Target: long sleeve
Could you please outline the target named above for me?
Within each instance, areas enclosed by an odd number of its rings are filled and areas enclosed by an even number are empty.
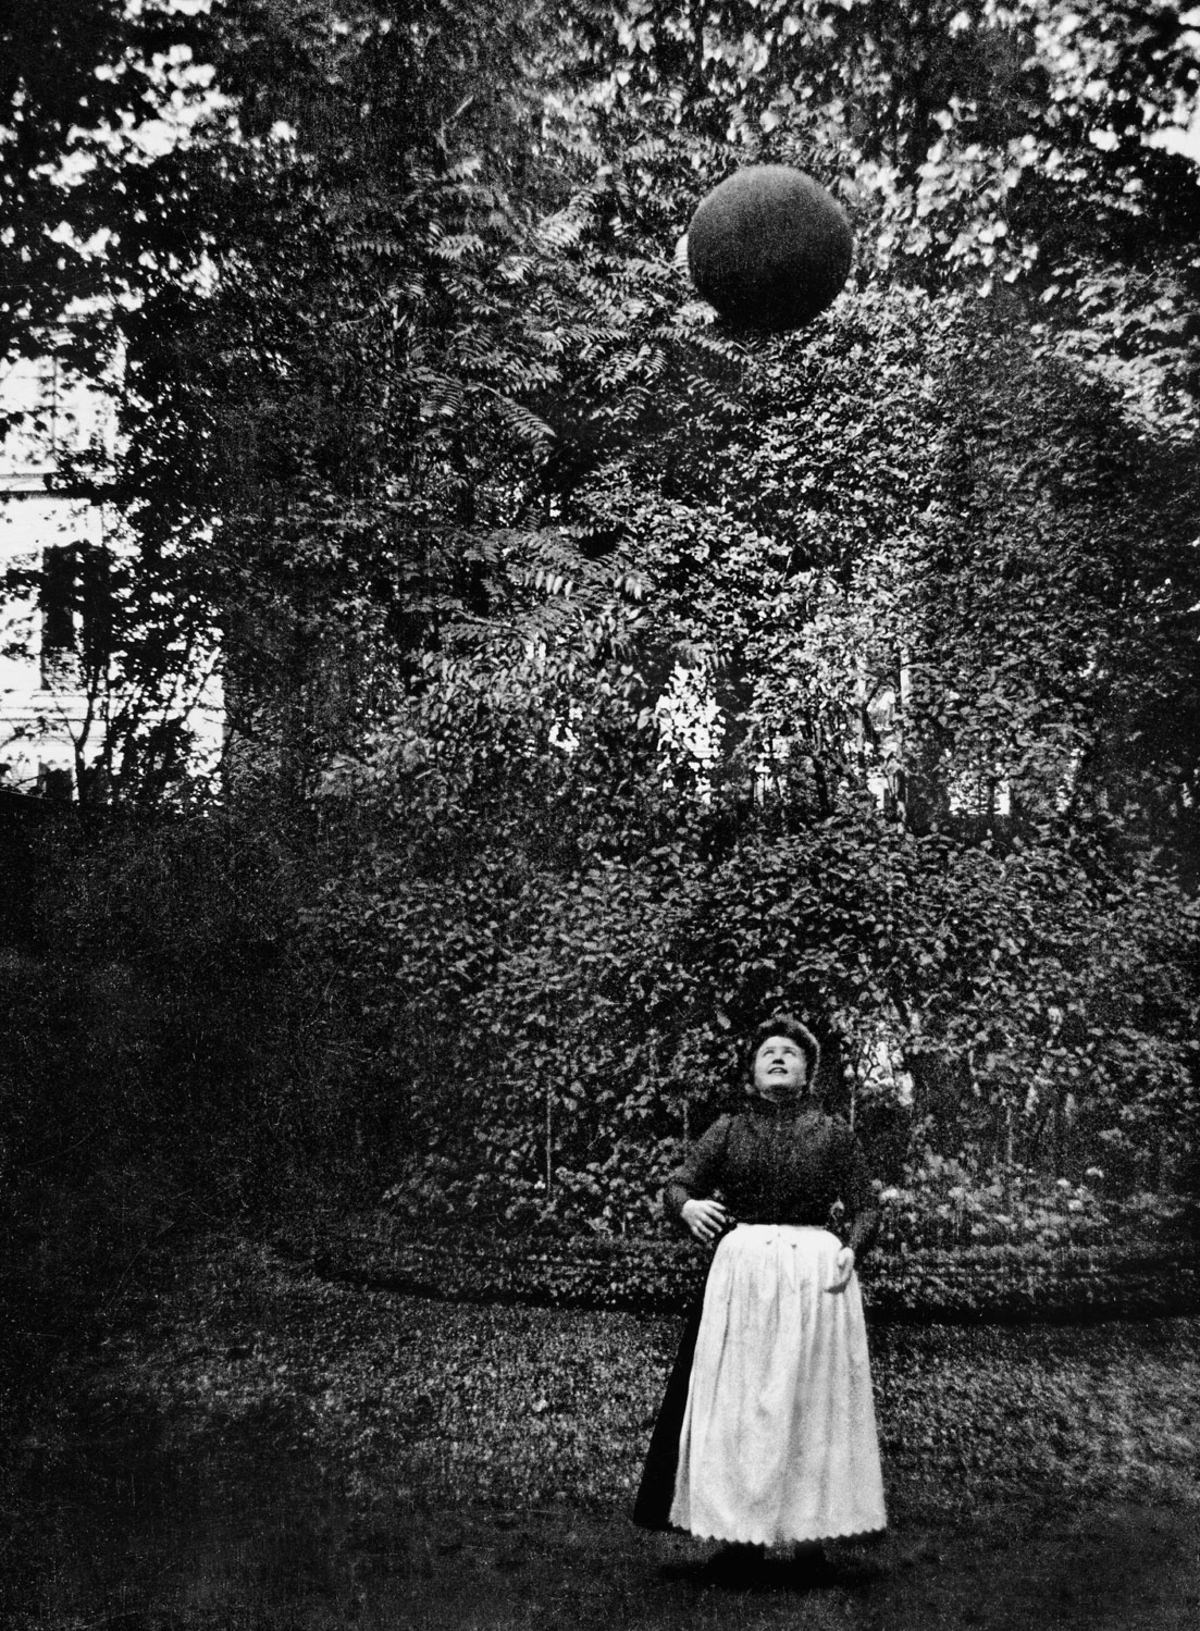
[[[731,1116],[721,1115],[688,1153],[683,1162],[667,1178],[664,1190],[664,1204],[670,1216],[678,1218],[686,1201],[691,1198],[708,1196],[718,1187],[728,1139]]]
[[[880,1219],[880,1211],[866,1159],[861,1146],[851,1130],[847,1128],[848,1144],[844,1158],[843,1199],[849,1221],[846,1243],[855,1250],[856,1259],[860,1260],[870,1247],[878,1231]]]

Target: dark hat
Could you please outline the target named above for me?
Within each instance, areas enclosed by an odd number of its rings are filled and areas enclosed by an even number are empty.
[[[820,1046],[815,1036],[801,1021],[788,1013],[776,1013],[760,1024],[754,1032],[751,1040],[748,1064],[752,1075],[754,1061],[761,1046],[771,1037],[783,1036],[797,1044],[805,1056],[807,1067],[807,1084],[810,1092],[819,1068],[821,1053]]]

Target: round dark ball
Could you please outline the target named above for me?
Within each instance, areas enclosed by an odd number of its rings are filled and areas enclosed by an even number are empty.
[[[807,323],[830,304],[844,284],[851,264],[853,240],[846,214],[830,194],[807,174],[784,165],[743,167],[711,191],[700,203],[687,230],[688,267],[698,292],[725,318],[738,325],[784,331]]]

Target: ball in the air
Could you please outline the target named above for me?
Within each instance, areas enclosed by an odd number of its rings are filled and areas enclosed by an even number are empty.
[[[738,325],[776,330],[792,329],[810,321],[830,304],[844,284],[850,268],[853,240],[846,214],[828,191],[805,173],[784,165],[743,167],[711,191],[698,206],[687,230],[687,251],[690,274],[699,293],[725,318]]]

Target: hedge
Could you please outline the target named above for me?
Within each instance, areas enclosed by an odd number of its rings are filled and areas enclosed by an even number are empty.
[[[335,1224],[292,1227],[275,1235],[276,1248],[327,1278],[446,1300],[656,1311],[683,1310],[700,1290],[707,1256],[687,1240],[489,1238],[454,1233],[415,1239],[390,1216],[362,1214]],[[1056,1323],[1118,1318],[1148,1318],[1200,1312],[1200,1246],[1192,1239],[1160,1241],[1145,1236],[1089,1247],[994,1246],[876,1253],[863,1264],[862,1282],[872,1319],[894,1323]]]

